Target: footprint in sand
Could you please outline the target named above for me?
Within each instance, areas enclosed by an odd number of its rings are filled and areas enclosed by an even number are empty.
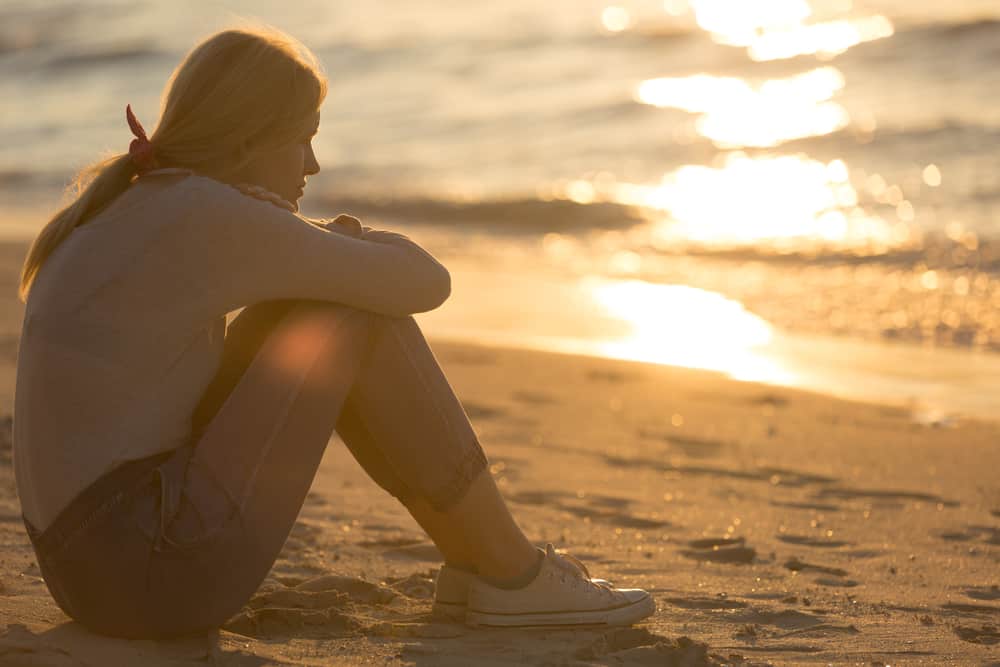
[[[704,538],[689,541],[688,546],[698,549],[707,549],[730,546],[743,545],[745,542],[745,538]]]
[[[588,493],[584,496],[590,504],[613,508],[625,508],[633,502],[629,499],[615,496],[610,496]]]
[[[836,479],[825,475],[818,474],[777,467],[763,467],[757,469],[757,473],[764,479],[765,479],[773,486],[791,487],[795,488],[810,485],[828,484],[837,481]]]
[[[683,475],[705,476],[719,480],[728,479],[743,481],[763,482],[775,487],[798,487],[816,484],[826,484],[837,480],[826,476],[781,468],[769,467],[746,470],[731,469],[703,464],[678,465],[658,459],[638,457],[626,457],[614,454],[603,454],[602,458],[607,466],[633,469],[638,468],[654,471],[676,473]]]
[[[428,618],[426,614],[400,613],[398,603],[404,603],[408,599],[422,600],[421,606],[433,596],[435,568],[403,577],[389,578],[381,585],[353,577],[334,575],[325,575],[298,582],[295,586],[284,587],[277,581],[273,587],[258,592],[242,611],[224,626],[225,630],[247,636],[266,639],[285,637],[328,638],[363,635],[369,636],[440,638],[450,638],[465,635],[465,629],[452,624],[413,622],[417,619]]]
[[[1000,545],[1000,528],[987,526],[971,525],[964,530],[941,533],[939,538],[949,541],[957,541],[962,542],[975,541],[991,545]]]
[[[569,497],[571,494],[567,492],[553,491],[522,491],[508,496],[508,499],[514,502],[524,504],[546,506],[558,506],[562,498]]]
[[[690,549],[681,550],[681,554],[692,559],[712,562],[734,564],[747,564],[752,563],[756,556],[756,549],[745,546],[745,538],[721,538],[715,539],[709,538],[707,539],[698,539],[687,542]]]
[[[430,599],[433,595],[435,585],[434,581],[437,571],[434,567],[421,573],[414,573],[404,577],[394,577],[386,578],[385,583],[392,589],[407,597],[418,599]]]
[[[676,597],[666,598],[665,601],[678,607],[695,610],[725,610],[746,608],[749,605],[745,602],[723,598],[713,598],[693,596],[688,598],[680,598]]]
[[[721,455],[727,444],[714,439],[691,437],[683,437],[667,432],[641,427],[636,430],[638,437],[665,442],[671,451],[676,450],[686,456],[693,458],[707,458]]]
[[[988,625],[984,625],[979,628],[958,626],[953,629],[956,635],[961,639],[968,642],[985,645],[995,645],[1000,643],[1000,629],[996,626]]]
[[[293,587],[295,592],[304,594],[337,592],[345,595],[356,602],[383,604],[389,602],[395,597],[395,593],[383,586],[354,577],[328,574],[306,580]]]
[[[634,628],[628,627],[607,631],[587,645],[575,651],[572,658],[589,662],[598,661],[602,664],[616,664],[661,666],[666,665],[709,665],[708,645],[691,640],[687,637],[670,638],[652,633],[643,628]]]
[[[82,663],[71,656],[69,652],[52,646],[47,646],[41,638],[34,634],[24,624],[11,624],[4,629],[0,629],[0,664],[46,667],[77,667]]]
[[[829,587],[850,588],[858,586],[859,582],[849,579],[840,579],[820,576],[814,579],[814,582],[820,585]]]
[[[329,499],[321,493],[314,491],[310,491],[306,497],[306,504],[313,506],[320,507],[326,506],[331,504]]]
[[[993,585],[988,587],[985,586],[973,587],[966,589],[965,594],[969,597],[974,599],[991,601],[996,600],[1000,600],[1000,586],[997,585]]]
[[[586,375],[587,379],[594,381],[618,383],[625,382],[634,378],[631,376],[615,371],[595,370],[591,370]]]
[[[627,508],[634,502],[630,499],[596,494],[579,494],[557,491],[526,491],[511,495],[508,499],[514,502],[544,507],[583,518],[609,523],[619,527],[642,529],[665,528],[671,526],[670,522],[656,517],[642,517],[629,512]]]
[[[813,627],[794,630],[781,634],[775,636],[775,638],[782,639],[794,636],[806,636],[828,638],[835,637],[839,635],[847,635],[860,634],[860,630],[854,625],[841,625],[822,623]]]
[[[797,572],[804,571],[808,571],[840,577],[847,577],[848,571],[838,568],[818,565],[805,562],[793,557],[784,563],[784,568]]]
[[[780,541],[790,544],[821,548],[835,548],[852,544],[851,542],[817,538],[803,535],[785,534],[780,534],[775,537]]]
[[[747,624],[754,624],[771,626],[790,631],[816,627],[824,623],[823,619],[814,615],[790,609],[777,610],[754,608],[732,614],[727,616],[727,621],[738,625]]]
[[[833,512],[842,509],[838,506],[829,504],[804,502],[797,502],[791,501],[785,502],[772,500],[770,504],[776,507],[783,507],[793,509],[798,509]]]
[[[463,401],[462,405],[466,413],[470,418],[477,419],[491,419],[506,416],[507,411],[502,408],[485,404],[478,403],[470,401]]]
[[[516,401],[533,405],[551,404],[560,402],[556,398],[547,393],[528,391],[516,391],[511,394],[511,398]]]
[[[995,615],[1000,616],[1000,606],[960,603],[946,603],[940,606],[942,609],[964,613],[991,616]]]
[[[290,636],[320,638],[329,638],[347,636],[359,632],[365,626],[361,620],[349,614],[341,612],[334,608],[315,609],[262,607],[258,609],[246,608],[227,622],[222,629],[245,636],[266,639]]]
[[[337,575],[325,575],[303,581],[293,587],[277,588],[258,592],[241,611],[225,625],[224,629],[243,635],[262,638],[291,635],[317,637],[335,637],[355,633],[364,627],[361,617],[353,614],[355,605],[385,605],[397,597],[398,593],[386,587],[356,578]]]
[[[820,498],[834,498],[850,500],[869,500],[882,503],[889,503],[911,501],[942,505],[948,507],[958,507],[960,503],[945,499],[937,495],[917,492],[870,489],[859,489],[844,487],[828,487],[821,490],[815,495]]]
[[[768,405],[774,407],[780,407],[788,404],[788,398],[774,394],[769,394],[769,393],[753,397],[748,401],[752,404],[757,404]]]

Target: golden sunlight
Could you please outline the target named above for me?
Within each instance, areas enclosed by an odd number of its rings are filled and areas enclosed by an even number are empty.
[[[690,0],[698,26],[710,33],[716,42],[733,46],[746,47],[751,59],[758,61],[782,59],[814,54],[820,57],[830,57],[839,54],[860,43],[886,38],[894,34],[893,24],[887,17],[880,15],[808,24],[804,23],[812,14],[809,4],[803,0],[773,0],[763,3],[747,2],[743,0]]]
[[[756,37],[748,49],[750,57],[756,61],[777,60],[812,54],[827,58],[837,55],[860,43],[891,37],[894,33],[894,28],[890,20],[883,16],[873,16],[859,19],[846,19],[811,25],[805,25],[789,30],[778,30],[762,34]]]
[[[759,35],[771,30],[795,26],[800,24],[811,15],[811,8],[805,0],[771,0],[767,2],[748,2],[744,0],[689,0],[699,26],[712,34],[714,39],[720,43],[737,46],[749,46]]]
[[[630,17],[627,10],[619,6],[608,6],[603,11],[601,15],[601,20],[604,28],[610,32],[620,32],[628,28],[630,21]]]
[[[721,147],[771,147],[789,140],[832,133],[846,126],[849,120],[848,114],[839,104],[829,101],[844,85],[844,78],[838,69],[828,66],[787,78],[767,80],[755,88],[741,78],[714,76],[703,74],[677,78],[657,78],[642,82],[636,92],[636,99],[642,103],[702,114],[697,122],[698,132]]]
[[[666,219],[657,220],[656,234],[664,241],[687,240],[724,245],[767,242],[776,247],[800,246],[805,242],[821,242],[827,245],[850,247],[877,245],[896,245],[905,240],[905,230],[870,215],[858,207],[858,194],[849,182],[847,166],[840,159],[825,163],[799,155],[752,158],[741,152],[729,153],[721,167],[687,165],[665,175],[660,185],[652,186],[618,183],[613,190],[615,201],[667,214]]]
[[[599,353],[610,357],[719,371],[743,380],[778,382],[789,381],[788,372],[763,355],[756,354],[754,350],[768,344],[772,337],[772,328],[767,322],[746,310],[739,302],[728,299],[719,294],[683,285],[654,284],[637,280],[611,281],[595,277],[584,278],[583,286],[606,313],[629,324],[632,333],[623,338],[598,343]]]

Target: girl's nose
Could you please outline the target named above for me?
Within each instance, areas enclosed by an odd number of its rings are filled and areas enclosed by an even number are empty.
[[[305,156],[304,171],[306,175],[310,175],[318,173],[320,168],[313,149],[310,143]]]

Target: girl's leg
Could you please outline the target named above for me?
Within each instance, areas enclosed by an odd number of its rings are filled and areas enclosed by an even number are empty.
[[[409,491],[385,453],[393,441],[406,448],[414,445],[413,435],[384,433],[381,441],[365,426],[366,421],[378,424],[386,419],[357,402],[363,394],[353,391],[348,397],[337,425],[339,435],[368,474],[380,485],[398,498],[436,544],[448,563],[500,578],[506,578],[521,573],[536,553],[513,519],[492,477],[485,467],[469,485],[467,493],[447,508],[436,507],[423,495]],[[478,443],[459,401],[452,390],[416,322],[412,317],[394,318],[395,326],[391,335],[399,340],[400,365],[424,366],[426,370],[421,372],[429,385],[425,393],[435,391],[451,420],[460,425],[462,431]],[[423,449],[428,456],[434,456],[435,445]]]
[[[230,392],[220,390],[234,379],[225,372],[242,353],[254,348],[249,334],[229,355],[195,416],[196,447],[186,470],[184,489],[198,507],[196,512],[180,510],[168,527],[175,537],[196,528],[206,536],[225,524],[227,515],[235,513],[243,527],[239,537],[221,541],[217,555],[200,560],[203,578],[226,573],[228,606],[214,611],[231,613],[250,597],[273,563],[298,515],[330,435],[348,406],[351,421],[363,426],[403,487],[389,488],[416,507],[419,520],[433,526],[456,526],[448,538],[447,528],[435,528],[443,540],[471,545],[481,569],[490,571],[495,563],[516,565],[496,576],[522,571],[536,558],[534,549],[513,522],[485,468],[486,460],[466,416],[412,317],[392,318],[329,303],[296,301],[259,304],[244,312],[233,325],[231,336],[252,331],[255,318],[285,313],[261,343]],[[211,585],[205,580],[193,589]]]

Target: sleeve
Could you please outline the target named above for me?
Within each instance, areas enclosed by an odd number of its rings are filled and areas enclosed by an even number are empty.
[[[192,269],[205,274],[199,282],[212,297],[213,305],[229,311],[264,300],[299,298],[331,301],[387,315],[400,316],[429,311],[441,305],[450,296],[451,282],[448,270],[428,252],[402,234],[364,227],[359,238],[329,230],[269,203],[250,198],[224,186],[206,186],[208,205],[197,207],[181,226],[194,237],[188,241],[198,257]]]

